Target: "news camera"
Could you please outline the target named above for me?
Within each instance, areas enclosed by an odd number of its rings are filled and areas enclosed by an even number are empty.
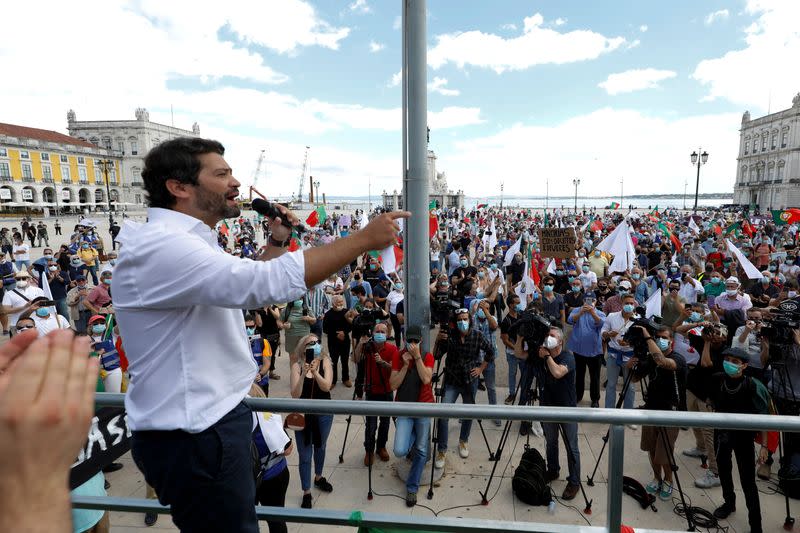
[[[452,299],[449,291],[447,292],[437,292],[431,299],[432,320],[443,329],[455,327],[455,313],[461,306],[458,301]]]
[[[644,377],[650,375],[655,366],[655,362],[649,354],[648,337],[652,338],[660,328],[660,325],[652,319],[644,318],[643,313],[634,318],[622,338],[626,343],[632,347],[634,355],[637,359],[638,363],[633,370],[634,374],[638,377]]]
[[[353,319],[353,336],[357,339],[363,336],[371,336],[373,330],[375,326],[383,317],[381,311],[377,309],[364,309]]]
[[[517,336],[521,336],[528,346],[528,351],[532,352],[542,346],[552,326],[552,322],[534,310],[525,310],[520,316],[510,327],[510,332],[517,331]]]
[[[793,330],[800,328],[800,307],[796,301],[792,300],[787,300],[780,303],[777,309],[771,311],[771,318],[764,321],[761,330],[761,336],[769,341],[769,359],[771,363],[781,362],[784,359],[789,347],[796,343],[795,342]]]

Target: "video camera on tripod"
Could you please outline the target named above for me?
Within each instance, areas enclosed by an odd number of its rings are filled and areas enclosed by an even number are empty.
[[[632,347],[634,355],[637,359],[638,363],[633,369],[634,374],[639,378],[649,376],[656,367],[655,362],[649,354],[648,341],[644,331],[652,338],[660,327],[660,325],[651,319],[645,318],[640,315],[634,318],[622,338],[626,343]]]
[[[371,336],[374,328],[378,321],[382,319],[383,315],[379,309],[364,309],[353,319],[353,336],[357,339],[363,336]]]
[[[553,326],[550,320],[533,310],[527,310],[522,312],[520,316],[509,328],[510,333],[516,332],[527,343],[529,353],[533,353],[541,347]]]
[[[461,306],[458,301],[452,299],[449,291],[445,293],[440,291],[431,297],[432,317],[435,323],[439,325],[441,329],[449,329],[455,327],[455,316],[456,312]]]
[[[792,300],[787,300],[780,303],[777,309],[770,312],[771,318],[764,321],[760,332],[762,337],[766,338],[769,342],[769,359],[770,363],[777,363],[783,361],[789,347],[796,343],[793,330],[800,328],[800,307],[796,301]]]

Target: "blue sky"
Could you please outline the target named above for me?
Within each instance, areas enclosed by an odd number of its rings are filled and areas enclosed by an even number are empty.
[[[627,193],[682,192],[684,179],[694,182],[688,154],[700,145],[711,153],[700,187],[705,192],[731,191],[735,175],[740,117],[746,108],[755,116],[791,106],[791,98],[800,88],[800,71],[786,67],[800,55],[800,37],[792,22],[800,18],[800,2],[789,0],[689,1],[471,1],[428,0],[428,102],[431,143],[451,187],[475,195],[498,194],[500,181],[517,194],[543,194],[546,179],[552,194],[571,194],[571,177],[582,177],[582,194],[602,195],[624,178]],[[9,75],[0,120],[65,131],[65,110],[75,108],[79,120],[132,118],[135,107],[148,107],[152,120],[170,123],[172,105],[176,125],[188,127],[197,120],[203,134],[223,141],[238,178],[248,185],[260,150],[267,149],[267,170],[257,186],[271,195],[287,195],[296,190],[305,145],[311,145],[310,169],[329,195],[364,195],[370,179],[373,193],[400,188],[400,89],[395,78],[401,67],[400,2],[377,0],[294,0],[202,2],[143,0],[120,2],[93,0],[80,13],[55,0],[35,9],[54,13],[38,32],[48,37],[36,43],[27,38],[25,25],[12,25],[0,38],[0,56]],[[62,60],[51,70],[29,58],[51,54],[56,45]],[[15,2],[8,19],[33,17],[32,8]]]

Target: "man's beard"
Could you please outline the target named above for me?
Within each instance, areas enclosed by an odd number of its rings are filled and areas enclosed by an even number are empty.
[[[210,192],[201,186],[196,187],[197,194],[196,201],[197,206],[200,210],[217,216],[221,219],[238,217],[241,212],[239,205],[231,206],[227,205],[227,200],[226,195],[218,195]]]

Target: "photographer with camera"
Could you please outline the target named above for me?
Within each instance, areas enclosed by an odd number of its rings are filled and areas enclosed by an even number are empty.
[[[747,322],[736,330],[730,347],[742,349],[748,356],[747,366],[745,370],[745,374],[758,380],[765,385],[767,381],[764,376],[765,368],[768,364],[769,355],[768,351],[763,349],[761,332],[763,321],[763,313],[759,306],[754,306],[747,311]]]
[[[526,306],[521,301],[519,297],[515,292],[507,296],[506,302],[509,309],[505,318],[501,321],[500,328],[501,333],[500,337],[505,349],[506,358],[508,366],[508,378],[509,394],[504,402],[507,405],[512,405],[516,397],[517,377],[517,370],[522,371],[526,362],[515,355],[515,346],[517,339],[517,330],[511,327],[519,318],[519,314],[525,310]]]
[[[483,334],[471,327],[469,310],[463,308],[456,311],[456,330],[441,330],[437,338],[439,345],[439,357],[447,355],[444,373],[445,382],[444,387],[443,403],[454,403],[460,395],[464,404],[474,404],[478,385],[478,379],[493,359],[493,347]],[[435,464],[436,468],[444,468],[448,443],[448,419],[438,419],[438,447]],[[469,454],[468,441],[472,423],[472,419],[461,420],[459,443],[459,457],[466,459]],[[481,352],[485,355],[481,361]]]
[[[387,342],[388,325],[382,322],[377,322],[374,326],[371,339],[365,334],[361,336],[354,352],[354,360],[358,364],[364,363],[366,401],[393,401],[393,396],[390,381],[392,362],[398,351],[396,346]],[[388,439],[390,417],[386,416],[380,417],[380,425],[375,416],[367,416],[366,421],[364,446],[366,451],[364,461],[365,466],[373,465],[376,446],[375,432],[378,431],[377,444],[377,451],[381,460],[385,462],[390,459],[386,446]]]
[[[624,341],[623,337],[632,323],[634,316],[636,301],[634,295],[628,294],[623,298],[623,311],[607,314],[601,330],[601,338],[607,342],[607,380],[605,400],[605,408],[614,408],[616,403],[616,387],[621,374],[624,381],[628,379],[629,366],[626,364],[633,355],[633,348]],[[625,393],[623,407],[632,410],[635,397],[635,387],[629,386]]]
[[[645,408],[651,410],[679,410],[682,404],[681,399],[684,395],[686,370],[687,366],[684,358],[673,350],[673,331],[665,326],[653,332],[635,324],[631,329],[639,329],[638,335],[646,341],[646,354],[633,356],[627,363],[629,370],[634,372],[633,381],[637,382],[646,376],[650,377],[645,400]],[[648,452],[655,479],[646,485],[646,490],[653,494],[658,493],[659,498],[664,501],[668,501],[672,498],[673,485],[674,446],[679,431],[677,427],[642,426],[640,449]]]
[[[473,329],[481,333],[492,347],[491,362],[488,364],[483,373],[484,387],[481,387],[481,383],[479,380],[479,390],[487,390],[488,401],[490,405],[496,405],[497,401],[495,383],[495,365],[496,353],[495,332],[498,326],[497,320],[491,313],[489,300],[483,299],[479,300],[475,299],[471,304],[472,324]],[[499,427],[501,423],[499,419],[494,419],[494,424]],[[480,354],[484,359],[486,354]]]
[[[755,481],[754,446],[754,432],[738,430],[715,430],[715,446],[724,501],[714,512],[715,518],[724,519],[736,510],[734,489],[732,475],[732,454],[735,453],[741,485],[748,511],[748,519],[751,533],[761,533],[761,514],[759,496]],[[739,348],[729,348],[724,352],[723,373],[715,373],[710,389],[711,395],[709,400],[716,412],[727,413],[758,414],[769,414],[769,395],[764,387],[759,381],[745,376],[749,355]],[[765,444],[759,449],[758,460],[759,465],[765,465],[768,458],[768,450]],[[768,443],[767,431],[761,431],[761,443]]]
[[[583,305],[579,308],[573,309],[567,320],[573,328],[568,340],[568,347],[575,357],[576,369],[576,402],[580,402],[583,398],[585,385],[585,373],[588,366],[590,381],[590,393],[591,407],[595,408],[599,407],[600,391],[600,374],[602,354],[602,348],[601,331],[606,315],[595,308],[596,298],[594,293],[590,292],[585,295]]]
[[[536,354],[545,365],[541,375],[542,384],[540,406],[576,407],[575,368],[575,359],[571,352],[564,350],[563,331],[559,328],[551,327],[546,338]],[[546,444],[547,473],[546,478],[549,483],[558,479],[560,470],[558,454],[559,432],[563,432],[562,437],[565,441],[568,455],[568,468],[567,485],[562,494],[562,499],[569,500],[574,498],[580,488],[580,456],[577,437],[577,423],[542,423]],[[517,341],[517,356],[524,360],[530,358],[530,350],[536,348]]]

